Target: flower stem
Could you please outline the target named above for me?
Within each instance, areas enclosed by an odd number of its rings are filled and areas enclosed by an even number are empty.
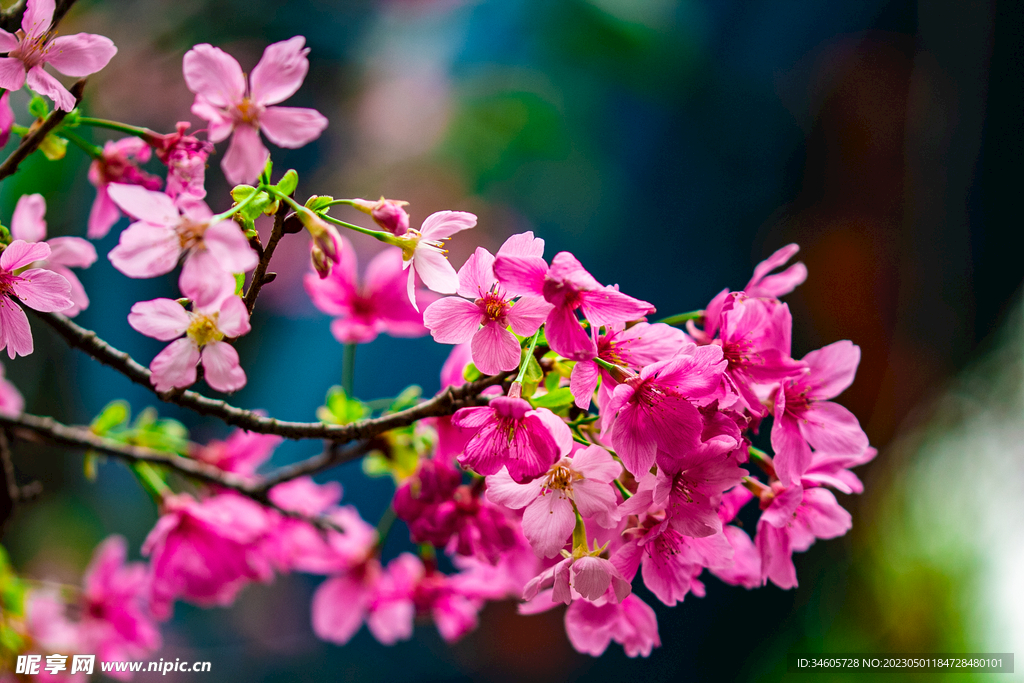
[[[215,215],[209,219],[209,224],[212,225],[228,218],[241,210],[250,203],[255,200],[257,196],[266,191],[266,187],[261,185],[247,197],[224,212]]]
[[[584,552],[589,552],[588,541],[584,522],[576,506],[575,502],[572,503],[576,521],[572,536],[573,540],[573,547],[574,553],[578,548],[582,547]]]
[[[705,310],[697,310],[670,316],[657,321],[659,323],[675,326],[680,326],[691,320],[695,320],[703,317],[705,314]]]
[[[354,382],[355,360],[357,345],[354,343],[348,343],[344,345],[342,377],[342,386],[348,398],[352,398],[354,391]]]
[[[531,359],[533,358],[535,349],[537,345],[540,333],[540,327],[530,340],[527,352],[521,361],[519,371],[516,378],[515,383],[521,385],[527,371]]]
[[[393,504],[389,506],[382,516],[376,527],[378,539],[376,544],[378,549],[382,548],[397,516]]]
[[[77,124],[113,130],[141,137],[147,137],[155,134],[148,129],[114,121],[90,117],[83,117],[79,116],[77,120]]]
[[[762,469],[767,474],[772,477],[776,476],[772,458],[765,452],[751,445],[748,450],[749,450],[750,459]]]
[[[87,153],[94,159],[98,159],[102,158],[102,148],[87,141],[75,133],[68,130],[61,130],[60,135]]]
[[[384,231],[378,231],[369,229],[337,219],[325,213],[319,213],[318,216],[331,223],[357,232],[371,236],[380,241],[394,245],[394,237],[391,233]]]
[[[633,495],[626,488],[622,482],[617,479],[612,480],[616,486],[619,490],[624,500],[628,500]]]

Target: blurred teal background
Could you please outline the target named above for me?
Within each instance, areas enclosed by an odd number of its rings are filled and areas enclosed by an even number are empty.
[[[480,215],[479,228],[453,241],[451,258],[458,266],[478,244],[494,250],[508,235],[531,228],[547,241],[547,255],[571,249],[597,278],[653,303],[663,315],[702,307],[721,287],[742,287],[756,262],[789,241],[799,241],[811,277],[789,300],[794,316],[794,356],[836,340],[851,339],[864,350],[858,380],[840,400],[858,415],[881,456],[862,472],[868,492],[840,500],[855,515],[853,532],[796,557],[800,588],[745,591],[708,578],[708,595],[670,610],[655,602],[663,645],[647,660],[629,661],[615,645],[598,661],[571,651],[558,613],[518,618],[511,603],[489,605],[479,630],[449,649],[428,624],[411,641],[386,649],[363,631],[344,649],[318,642],[309,627],[309,600],[318,580],[294,575],[248,589],[230,610],[199,610],[179,603],[158,657],[211,660],[216,681],[642,680],[646,681],[781,680],[787,652],[1024,651],[1022,544],[1021,335],[1015,311],[1024,264],[1005,238],[1019,230],[1022,15],[1018,3],[973,1],[693,2],[682,0],[399,0],[372,2],[230,0],[82,0],[61,29],[110,35],[120,50],[108,68],[90,80],[85,107],[90,113],[170,132],[177,120],[191,120],[180,58],[195,42],[214,42],[251,70],[266,44],[301,33],[312,49],[307,83],[288,104],[318,107],[332,122],[322,139],[302,150],[272,150],[276,169],[297,168],[300,193],[410,200],[414,225],[437,209],[464,209]],[[22,475],[43,480],[46,495],[20,512],[4,542],[25,574],[76,583],[94,545],[109,532],[125,534],[136,549],[156,518],[151,502],[119,464],[105,465],[96,484],[84,481],[79,454],[21,447],[16,462]],[[250,383],[230,400],[286,419],[309,420],[341,373],[341,348],[300,287],[309,248],[303,235],[286,238],[273,265],[280,277],[265,289],[249,335],[237,345]],[[81,424],[113,397],[127,397],[136,412],[155,402],[151,394],[74,351],[34,322],[37,353],[3,366],[26,396],[27,410]],[[97,245],[102,258],[81,276],[93,301],[78,321],[147,364],[161,345],[130,330],[125,317],[134,301],[173,294],[175,278],[131,282],[103,257],[116,242],[117,229]],[[61,163],[34,157],[0,189],[0,219],[6,222],[19,195],[40,190],[48,198],[50,234],[83,234],[94,191],[85,178],[87,159],[72,147]],[[447,348],[428,341],[381,339],[359,350],[355,392],[364,400],[394,395],[410,381],[433,393]],[[350,465],[329,473],[371,522],[384,510],[392,487]],[[225,436],[223,427],[167,406],[160,413],[187,422],[196,440]],[[214,211],[229,205],[216,156],[206,183]],[[317,444],[285,444],[276,453],[275,465],[314,453]],[[356,239],[362,264],[376,246]],[[395,529],[387,551],[398,552],[403,529]],[[922,681],[966,678],[923,673]]]

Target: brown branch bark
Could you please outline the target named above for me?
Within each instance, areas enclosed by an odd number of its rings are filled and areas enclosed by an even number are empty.
[[[244,301],[250,316],[254,309],[257,298],[263,285],[269,281],[266,277],[267,269],[277,245],[284,235],[283,227],[285,218],[288,212],[288,205],[282,201],[275,215],[273,228],[267,244],[254,271],[249,287],[245,294]]]
[[[41,125],[27,135],[17,147],[0,166],[0,181],[16,172],[20,163],[38,148],[48,134],[61,123],[68,113],[55,108]],[[86,80],[82,79],[78,81],[71,87],[70,91],[76,100],[76,106],[81,100]]]
[[[486,388],[507,381],[515,372],[485,377],[458,387],[450,387],[440,394],[409,409],[345,425],[283,421],[234,406],[222,400],[212,399],[192,390],[174,390],[167,392],[157,392],[150,381],[151,373],[128,354],[115,348],[97,336],[94,332],[81,327],[64,316],[54,313],[44,313],[32,310],[34,314],[53,328],[72,346],[80,349],[98,361],[120,372],[130,379],[154,392],[161,400],[182,406],[201,414],[216,417],[228,424],[253,432],[278,435],[290,439],[320,439],[342,443],[371,438],[392,429],[407,426],[423,418],[449,415],[462,407],[482,404],[485,400],[479,394]]]

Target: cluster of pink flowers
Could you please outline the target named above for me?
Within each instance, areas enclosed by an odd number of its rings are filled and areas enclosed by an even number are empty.
[[[152,386],[162,394],[189,387],[202,376],[214,391],[234,392],[247,380],[233,340],[249,332],[252,301],[242,297],[246,275],[258,267],[263,249],[243,205],[266,194],[258,210],[310,231],[313,268],[303,282],[315,306],[334,318],[330,329],[341,344],[371,343],[380,333],[456,345],[441,375],[445,387],[482,375],[497,375],[490,390],[452,415],[423,420],[404,446],[384,433],[373,447],[405,449],[406,458],[382,458],[397,484],[391,507],[421,551],[382,558],[385,524],[376,529],[342,501],[341,484],[303,477],[277,484],[263,498],[209,485],[187,493],[157,490],[161,515],[141,548],[147,563],[126,563],[125,541],[112,537],[97,548],[74,619],[50,593],[33,592],[28,618],[35,645],[70,644],[109,659],[137,659],[161,646],[156,623],[170,618],[178,599],[206,607],[230,605],[247,585],[293,571],[326,576],[312,600],[311,619],[316,636],[334,643],[347,643],[363,624],[384,645],[411,638],[416,617],[431,619],[447,642],[471,631],[486,601],[516,599],[527,616],[565,604],[565,631],[575,649],[598,657],[614,641],[631,657],[648,655],[661,644],[655,611],[632,591],[638,580],[665,606],[704,594],[705,571],[730,585],[796,587],[793,553],[849,531],[852,521],[832,492],[859,493],[863,487],[851,470],[876,455],[854,415],[832,400],[852,383],[860,358],[858,346],[843,340],[793,359],[790,308],[780,300],[808,276],[802,263],[786,266],[799,248],[790,244],[760,264],[743,291],[723,290],[682,328],[648,319],[656,308],[596,279],[569,251],[544,260],[544,241],[528,231],[508,238],[495,255],[479,247],[456,272],[443,242],[477,223],[473,213],[441,210],[411,229],[405,201],[313,198],[303,206],[270,182],[263,136],[280,147],[301,147],[321,135],[328,122],[316,110],[277,106],[297,92],[309,68],[304,37],[271,44],[247,78],[235,59],[212,45],[197,45],[184,55],[184,80],[195,96],[191,112],[207,121],[207,141],[188,134],[187,121],[167,136],[144,130],[97,150],[89,174],[97,192],[86,235],[103,238],[125,213],[131,220],[107,258],[128,278],[153,278],[179,269],[181,297],[135,302],[127,321],[136,331],[169,344],[150,363]],[[0,345],[12,358],[33,352],[31,330],[23,308],[74,315],[90,304],[84,288],[70,268],[88,268],[98,257],[91,243],[75,236],[46,239],[45,202],[39,194],[20,198],[0,252]],[[102,68],[117,51],[106,37],[83,35],[51,39],[52,0],[30,0],[19,35],[0,32],[0,88],[30,87],[71,110],[70,94],[41,68],[46,62],[68,75],[82,76]],[[226,440],[195,447],[188,456],[250,482],[281,438],[238,431]],[[354,247],[328,223],[327,208],[345,203],[369,214],[381,231],[352,226],[388,245],[371,260],[360,283]],[[218,215],[206,204],[205,167],[214,145],[232,137],[220,164],[229,181],[242,184],[236,205]],[[25,402],[0,373],[0,414],[17,415]],[[141,169],[153,153],[166,168],[166,180]],[[437,554],[446,554],[457,571],[444,573]],[[753,447],[764,436],[774,455]],[[0,127],[9,116],[0,102]]]

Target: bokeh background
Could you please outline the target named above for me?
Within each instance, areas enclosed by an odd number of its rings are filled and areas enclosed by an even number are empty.
[[[296,0],[81,0],[61,28],[63,33],[90,31],[112,36],[120,53],[87,88],[88,112],[167,131],[190,116],[180,57],[195,42],[217,43],[251,70],[267,43],[302,34],[312,49],[307,83],[288,104],[318,107],[332,122],[324,137],[301,151],[272,150],[276,169],[298,169],[300,193],[409,199],[414,224],[437,209],[465,209],[480,215],[480,227],[454,241],[451,259],[459,265],[478,243],[494,250],[508,235],[530,228],[548,241],[547,253],[571,249],[595,276],[672,313],[700,308],[722,287],[741,288],[757,260],[796,240],[811,277],[788,299],[794,315],[794,356],[839,339],[852,339],[864,352],[857,382],[840,400],[857,414],[881,455],[861,472],[868,489],[862,497],[840,497],[855,519],[852,533],[796,557],[800,588],[745,591],[708,578],[708,595],[668,610],[654,600],[664,645],[647,660],[629,661],[615,644],[599,661],[574,653],[566,641],[559,612],[519,618],[511,602],[486,607],[480,629],[450,648],[430,626],[418,627],[413,641],[386,649],[363,631],[344,649],[318,642],[309,627],[309,601],[317,581],[296,575],[247,589],[231,609],[199,610],[179,603],[158,657],[212,660],[216,681],[670,680],[783,680],[786,652],[1024,652],[1024,334],[1018,290],[1024,267],[1011,235],[1020,231],[1023,6],[1014,2],[879,0],[697,2],[686,0]],[[155,519],[155,507],[120,465],[105,464],[95,484],[84,480],[80,454],[25,448],[17,452],[18,471],[46,486],[42,499],[21,510],[3,542],[28,575],[76,583],[95,544],[110,532],[125,534],[136,549]],[[302,235],[284,240],[249,334],[238,345],[250,383],[231,400],[287,419],[310,420],[329,386],[340,381],[342,349],[301,289],[309,249]],[[156,402],[152,395],[62,344],[35,322],[36,354],[3,365],[26,396],[28,410],[85,423],[112,397],[126,397],[136,412]],[[0,220],[7,222],[18,195],[37,190],[47,195],[51,234],[83,234],[94,191],[84,178],[88,160],[72,147],[61,163],[34,157],[0,189]],[[174,292],[174,278],[130,282],[101,258],[82,278],[94,303],[78,320],[146,363],[161,345],[131,331],[125,319],[132,302]],[[364,399],[394,396],[410,381],[433,393],[446,349],[427,340],[382,339],[359,349],[355,392]],[[329,473],[372,522],[388,503],[390,483],[365,477],[356,463]],[[223,428],[168,406],[160,414],[186,421],[198,441],[226,435]],[[212,207],[227,208],[226,187],[214,156],[207,179]],[[285,444],[275,454],[275,465],[312,454],[317,444]],[[394,530],[387,552],[400,550],[402,529]],[[116,231],[97,245],[102,255],[116,243]],[[363,264],[375,246],[356,239]],[[925,673],[926,681],[968,678]]]

